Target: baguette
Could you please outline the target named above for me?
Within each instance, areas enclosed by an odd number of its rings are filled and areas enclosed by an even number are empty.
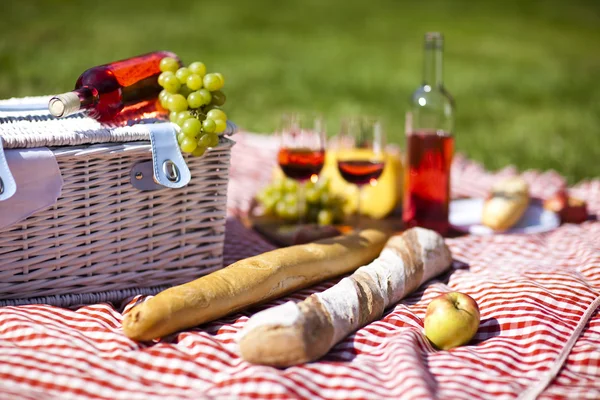
[[[323,356],[336,344],[352,332],[381,317],[385,308],[396,303],[424,282],[448,269],[452,260],[451,253],[440,235],[433,231],[420,228],[413,228],[400,235],[391,237],[379,257],[370,264],[362,267],[327,290],[310,296],[301,303],[290,302],[259,312],[250,318],[237,338],[242,358],[252,363],[281,367],[286,367],[315,360]]]
[[[253,305],[271,300],[305,287],[354,270],[377,257],[389,236],[384,232],[377,230],[365,230],[358,233],[326,239],[312,243],[279,249],[233,263],[227,267],[185,284],[170,288],[134,307],[124,316],[123,325],[124,332],[129,338],[140,341],[156,339],[186,328],[192,327],[211,321]]]
[[[482,224],[496,231],[504,231],[514,226],[521,218],[525,212],[529,204],[529,191],[527,183],[521,178],[517,177],[513,177],[501,181],[493,185],[491,196],[485,201],[482,216]]]

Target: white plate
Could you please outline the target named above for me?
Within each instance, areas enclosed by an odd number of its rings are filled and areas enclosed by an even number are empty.
[[[470,198],[451,201],[449,209],[449,221],[452,226],[459,231],[479,235],[489,235],[498,233],[485,226],[481,225],[481,217],[484,203],[484,199],[476,198]],[[521,219],[515,226],[501,233],[523,233],[527,234],[545,232],[553,229],[559,226],[560,222],[559,218],[556,213],[543,208],[541,204],[535,203],[531,203]]]

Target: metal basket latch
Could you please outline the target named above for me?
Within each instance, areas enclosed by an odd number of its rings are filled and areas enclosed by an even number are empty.
[[[0,201],[6,200],[12,197],[16,192],[16,183],[14,178],[9,168],[5,155],[1,138],[0,139]]]
[[[172,123],[159,123],[144,125],[150,130],[150,138],[152,150],[152,174],[154,182],[164,187],[175,188],[180,188],[185,186],[190,182],[191,174],[189,169],[180,151],[177,139],[177,126]],[[144,171],[135,171],[132,181],[135,187],[135,183],[144,179],[139,177],[139,172],[143,175]]]

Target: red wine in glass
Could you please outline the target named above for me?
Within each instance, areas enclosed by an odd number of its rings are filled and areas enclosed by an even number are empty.
[[[314,175],[318,175],[322,170],[325,158],[325,150],[316,150],[297,148],[280,148],[278,155],[278,162],[282,170],[286,176],[295,180],[302,182],[309,180]]]
[[[384,169],[385,163],[381,161],[355,160],[344,160],[342,161],[338,161],[338,170],[345,181],[360,186],[376,181],[381,175]]]
[[[354,225],[361,226],[361,211],[360,204],[362,188],[367,184],[375,185],[377,181],[383,172],[385,164],[384,150],[385,142],[385,134],[381,123],[376,117],[360,116],[353,116],[343,120],[340,131],[339,148],[337,159],[338,170],[342,178],[346,181],[357,186],[356,208]]]
[[[449,225],[448,219],[450,195],[450,171],[454,149],[454,138],[450,133],[423,130],[407,134],[407,163],[405,167],[407,175],[403,211],[403,219],[407,227],[419,226],[437,231],[442,234],[448,233]]]

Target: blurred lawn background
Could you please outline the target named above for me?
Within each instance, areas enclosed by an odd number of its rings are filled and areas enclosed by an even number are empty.
[[[255,132],[271,132],[281,112],[289,110],[319,110],[326,115],[330,133],[335,133],[340,116],[356,113],[380,114],[386,123],[389,141],[403,144],[404,116],[410,94],[420,84],[422,64],[422,37],[426,31],[437,30],[446,34],[445,83],[457,102],[457,149],[493,170],[514,163],[518,168],[556,169],[573,183],[586,178],[600,176],[600,0],[405,1],[393,0],[358,1],[354,0],[268,0],[166,1],[142,0],[64,1],[4,0],[0,17],[0,98],[58,93],[71,89],[78,75],[89,67],[159,49],[173,50],[187,63],[199,59],[226,76],[227,114],[240,126]]]

